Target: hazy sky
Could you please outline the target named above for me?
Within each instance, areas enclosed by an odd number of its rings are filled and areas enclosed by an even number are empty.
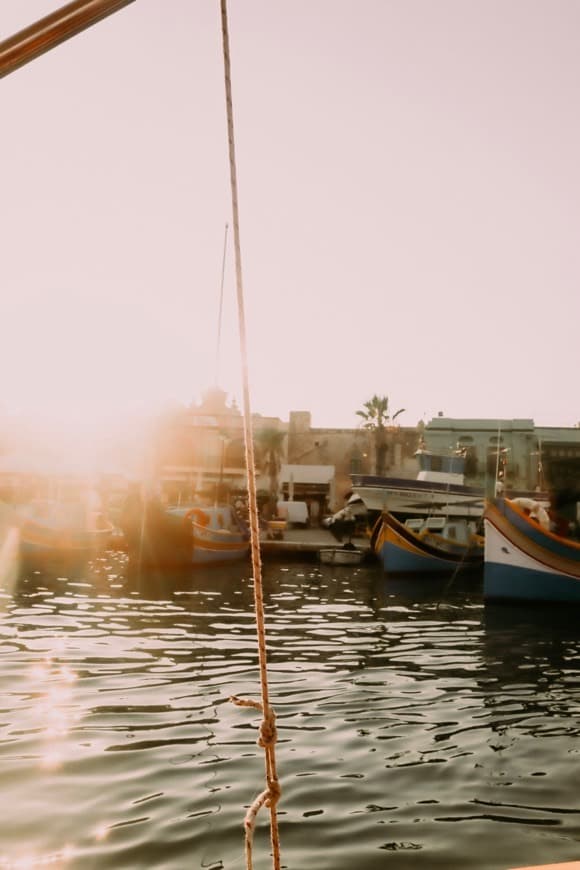
[[[453,417],[533,417],[539,425],[574,425],[577,421],[580,153],[580,2],[564,0],[230,0],[229,13],[252,411],[288,418],[289,410],[309,409],[315,426],[355,426],[354,412],[374,393],[389,396],[392,409],[407,408],[398,421],[407,426],[442,412]],[[214,383],[220,281],[225,224],[231,220],[219,0],[140,0],[0,81],[2,114],[0,236],[2,240],[2,410],[40,411],[67,420],[101,421],[166,398],[189,402]],[[220,384],[240,401],[240,367],[231,230],[227,256]],[[2,0],[1,39],[62,5],[65,0]]]

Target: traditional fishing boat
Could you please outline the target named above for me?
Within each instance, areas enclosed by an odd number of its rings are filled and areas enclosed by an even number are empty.
[[[111,540],[114,528],[102,511],[82,502],[71,502],[47,499],[43,500],[39,499],[15,511],[19,532],[20,547],[21,555],[27,560],[61,559],[74,560],[89,557],[105,549]]]
[[[247,528],[229,505],[209,507],[174,507],[167,510],[167,518],[170,523],[185,527],[190,544],[190,562],[194,565],[220,564],[245,558],[249,551],[249,533]]]
[[[552,602],[580,602],[580,541],[562,533],[562,526],[556,531],[548,513],[539,502],[526,498],[499,498],[487,501],[484,514],[485,534],[484,576],[484,599],[489,600],[518,600]]]
[[[177,565],[184,566],[216,565],[245,558],[249,552],[250,540],[246,524],[229,505],[211,506],[192,505],[165,507],[155,497],[142,502],[138,493],[131,493],[122,514],[121,526],[127,545],[129,556],[140,564],[163,566]]]
[[[386,571],[394,574],[443,573],[455,570],[480,568],[483,563],[483,536],[478,533],[478,523],[474,520],[456,517],[442,517],[410,518],[402,522],[388,512],[383,512],[373,531],[371,545]]]

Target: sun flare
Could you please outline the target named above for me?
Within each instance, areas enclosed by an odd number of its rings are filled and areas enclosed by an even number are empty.
[[[12,300],[12,328],[0,352],[7,373],[0,412],[4,430],[25,451],[33,451],[36,463],[47,465],[46,471],[90,472],[105,464],[122,466],[130,453],[132,467],[123,470],[133,474],[144,460],[142,453],[154,419],[167,408],[194,402],[213,384],[219,367],[227,391],[238,392],[239,370],[237,342],[227,341],[217,359],[214,324],[197,321],[193,330],[188,317],[180,317],[170,310],[148,314],[146,305],[136,306],[62,292],[34,299],[37,316],[31,321],[25,299]]]

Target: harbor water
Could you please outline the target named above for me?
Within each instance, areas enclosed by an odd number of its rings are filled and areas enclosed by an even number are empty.
[[[480,575],[436,584],[425,578],[406,582],[384,576],[378,566],[342,567],[279,561],[263,564],[271,699],[278,718],[277,762],[282,788],[279,817],[283,866],[295,870],[503,869],[580,858],[580,623],[577,611],[483,605]],[[231,705],[231,694],[259,699],[253,592],[247,564],[181,575],[132,573],[122,554],[111,553],[76,571],[26,571],[0,593],[0,867],[129,868],[244,870],[243,821],[246,808],[265,785],[263,751],[256,745],[258,713]],[[254,851],[255,870],[271,867],[267,811],[258,821]]]

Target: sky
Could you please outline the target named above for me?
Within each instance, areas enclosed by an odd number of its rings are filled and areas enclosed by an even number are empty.
[[[290,410],[310,410],[314,427],[351,427],[361,420],[354,414],[374,394],[387,396],[400,424],[410,426],[434,416],[534,419],[537,425],[572,426],[580,420],[577,398],[579,295],[580,117],[578,113],[580,5],[574,0],[232,0],[228,6],[251,411],[288,420]],[[240,357],[219,0],[139,0],[0,81],[3,136],[0,143],[0,231],[2,254],[0,420],[34,416],[71,433],[104,431],[161,405],[197,401],[216,381],[242,406]],[[58,0],[2,0],[0,40],[64,4]],[[226,223],[222,322],[218,324]]]

